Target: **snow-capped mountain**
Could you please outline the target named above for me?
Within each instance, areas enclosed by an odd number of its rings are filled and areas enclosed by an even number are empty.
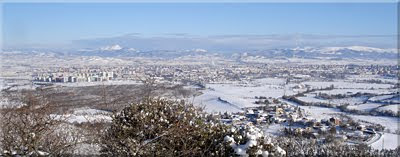
[[[114,51],[123,49],[120,45],[116,44],[114,45],[102,47],[101,46],[100,50],[105,51]]]
[[[113,57],[145,57],[166,58],[172,58],[191,55],[191,56],[196,55],[205,55],[209,54],[208,50],[200,48],[184,50],[138,50],[134,48],[126,47],[122,46],[118,44],[113,44],[115,45],[108,45],[97,48],[93,48],[79,49],[79,50],[75,52],[71,52],[70,54],[82,56],[92,56]]]
[[[325,52],[327,53],[331,52],[332,53],[344,51],[351,50],[351,51],[366,52],[383,53],[396,53],[396,49],[385,49],[369,47],[361,46],[351,46],[349,47],[326,47],[321,49],[320,48],[321,52]]]
[[[223,52],[219,53],[212,50],[208,50],[200,48],[181,50],[138,50],[134,48],[122,46],[118,44],[111,44],[96,48],[86,48],[73,51],[52,51],[52,53],[43,50],[39,51],[48,55],[62,56],[66,55],[83,56],[117,57],[144,57],[167,58],[175,58],[185,56],[193,56],[210,55],[216,53],[225,56],[232,57],[238,59],[242,57],[246,57],[263,56],[271,59],[276,58],[282,59],[283,58],[305,58],[316,59],[320,58],[343,59],[370,59],[374,60],[387,59],[398,59],[397,49],[387,49],[370,47],[360,46],[338,47],[307,47],[285,48],[280,48],[260,50],[244,50],[241,52],[229,53]],[[31,50],[20,50],[20,53],[39,54]],[[16,50],[9,50],[8,52],[19,52]]]
[[[328,57],[340,59],[340,58],[344,58],[377,59],[392,59],[397,58],[397,49],[386,49],[369,47],[359,46],[350,46],[348,47],[310,47],[294,48],[263,50],[251,52],[247,55],[254,55],[272,57],[290,57],[311,58]]]

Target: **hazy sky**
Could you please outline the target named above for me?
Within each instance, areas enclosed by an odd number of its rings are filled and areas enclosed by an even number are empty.
[[[7,45],[43,44],[47,45],[65,43],[75,40],[122,36],[127,34],[138,33],[142,36],[162,36],[168,34],[178,34],[183,33],[187,35],[204,36],[227,35],[268,35],[273,34],[278,35],[301,34],[334,35],[348,35],[352,36],[365,35],[393,35],[397,33],[396,27],[397,7],[395,3],[345,3],[341,4],[331,3],[285,3],[281,4],[273,3],[238,3],[230,4],[212,3],[208,4],[180,3],[159,4],[127,3],[69,3],[65,4],[59,3],[50,4],[42,3],[28,4],[16,3],[14,4],[3,4],[3,42]]]

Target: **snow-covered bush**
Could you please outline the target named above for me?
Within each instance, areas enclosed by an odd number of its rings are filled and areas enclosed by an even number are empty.
[[[112,123],[102,138],[102,154],[109,156],[225,156],[227,150],[224,141],[225,136],[229,127],[214,120],[199,109],[182,101],[175,101],[153,98],[139,104],[132,104],[113,116]]]
[[[231,148],[232,154],[243,156],[285,156],[286,151],[271,142],[271,138],[264,136],[263,132],[258,128],[251,125],[246,125],[242,126],[232,127],[229,133],[225,136],[224,140]]]
[[[69,154],[77,143],[79,143],[82,136],[80,132],[71,126],[64,123],[61,119],[51,115],[54,103],[53,104],[41,99],[34,95],[27,95],[24,99],[24,105],[17,108],[0,109],[0,156],[4,155],[5,156],[57,156]]]

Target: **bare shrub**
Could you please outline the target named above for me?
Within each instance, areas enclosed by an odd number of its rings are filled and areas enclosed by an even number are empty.
[[[26,155],[33,156],[50,155],[55,156],[68,153],[79,141],[80,137],[78,132],[73,127],[64,123],[61,117],[52,115],[53,105],[40,97],[29,94],[24,97],[24,105],[17,108],[9,108],[1,109],[0,114],[1,118],[0,141],[1,154],[9,156],[10,155]]]

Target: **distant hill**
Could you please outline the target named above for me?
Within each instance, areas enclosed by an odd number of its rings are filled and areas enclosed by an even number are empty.
[[[218,54],[223,56],[236,58],[241,57],[251,57],[253,56],[264,57],[272,59],[297,58],[314,59],[326,58],[339,60],[344,59],[367,59],[371,60],[392,59],[397,59],[397,49],[386,49],[360,46],[338,47],[318,47],[284,48],[267,49],[257,50],[244,50],[241,52],[215,52],[200,48],[185,50],[139,50],[132,48],[122,47],[119,45],[110,45],[94,49],[86,49],[72,50],[60,52],[61,51],[35,50],[6,50],[0,53],[3,55],[34,55],[36,56],[40,55],[55,56],[88,56],[111,57],[138,57],[161,58],[169,59],[170,58],[176,58],[186,56],[192,56],[211,55]]]

